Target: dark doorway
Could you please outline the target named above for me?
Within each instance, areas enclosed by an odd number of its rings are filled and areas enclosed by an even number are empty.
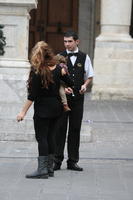
[[[132,2],[132,8],[131,15],[131,19],[130,32],[131,37],[133,38],[133,0]]]
[[[38,0],[38,5],[37,9],[35,9],[31,10],[30,15],[31,17],[30,22],[30,26],[29,31],[30,29],[29,36],[29,52],[31,49],[35,44],[37,42],[41,40],[45,40],[53,48],[55,53],[57,53],[63,50],[64,49],[63,44],[63,33],[69,29],[74,29],[72,30],[78,31],[78,0]]]

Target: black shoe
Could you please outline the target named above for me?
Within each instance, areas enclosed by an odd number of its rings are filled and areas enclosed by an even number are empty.
[[[78,163],[68,163],[67,165],[67,169],[73,170],[76,171],[83,171],[83,168],[80,167],[76,164]]]
[[[59,163],[55,162],[54,163],[54,168],[53,166],[54,171],[62,169],[61,168],[61,163],[57,162]]]

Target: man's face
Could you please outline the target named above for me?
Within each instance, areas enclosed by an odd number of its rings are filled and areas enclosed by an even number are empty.
[[[64,45],[67,50],[72,51],[76,50],[77,47],[79,43],[79,40],[74,40],[73,37],[64,37]]]

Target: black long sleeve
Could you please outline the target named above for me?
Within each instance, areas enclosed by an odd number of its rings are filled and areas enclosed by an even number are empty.
[[[31,81],[30,88],[28,88],[28,100],[34,101],[35,100],[37,96],[39,91],[39,87],[41,82],[40,77],[39,75],[35,74],[35,72],[32,72],[31,80],[32,79]]]
[[[74,83],[68,74],[64,75],[61,77],[61,79],[67,86],[71,87],[75,84]]]

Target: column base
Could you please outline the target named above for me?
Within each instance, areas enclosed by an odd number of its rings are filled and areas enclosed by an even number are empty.
[[[133,47],[133,43],[131,42],[108,42],[98,41],[97,40],[95,49],[94,66],[94,70],[95,74],[93,84],[92,93],[93,99],[126,99],[133,98]]]
[[[94,86],[93,88],[92,95],[91,99],[94,100],[126,100],[133,99],[133,89],[129,88],[131,89],[127,88],[116,88],[115,86],[111,88],[109,87],[100,87],[96,86],[96,87]]]

